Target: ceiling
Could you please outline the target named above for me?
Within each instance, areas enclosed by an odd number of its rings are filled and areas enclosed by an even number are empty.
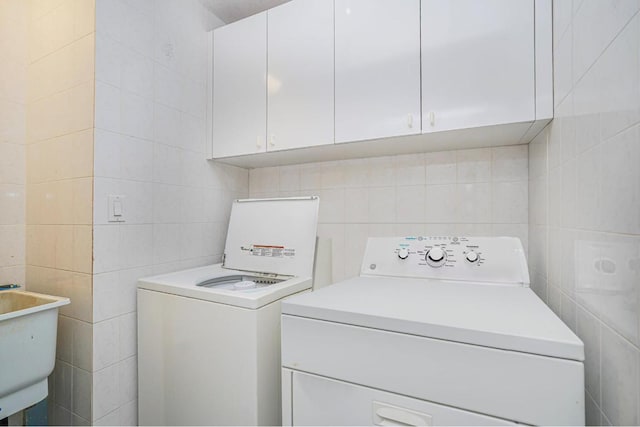
[[[287,2],[291,0],[200,0],[204,5],[219,18],[227,24],[268,9]]]

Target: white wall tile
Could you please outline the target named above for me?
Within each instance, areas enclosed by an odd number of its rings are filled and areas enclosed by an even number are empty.
[[[496,182],[517,181],[526,181],[528,178],[528,145],[516,145],[518,146],[498,147],[492,149],[492,181]]]
[[[121,180],[120,184],[119,195],[123,196],[123,212],[125,216],[125,224],[151,224],[153,221],[153,194],[154,184],[150,182],[132,181]]]
[[[119,325],[118,318],[114,318],[93,324],[93,369],[97,371],[105,368],[117,362],[118,361],[119,333]]]
[[[369,191],[364,188],[345,188],[345,223],[369,223]],[[322,204],[323,200],[321,199],[320,203]]]
[[[144,13],[134,7],[128,1],[123,3],[123,12],[121,24],[121,41],[132,49],[143,55],[150,55],[153,50],[153,39],[154,35],[153,20],[153,15],[148,13]]]
[[[353,277],[359,275],[361,265],[369,230],[367,224],[347,224],[345,227],[345,256],[344,260],[345,264],[345,277]]]
[[[153,229],[153,264],[160,264],[172,262],[180,260],[181,252],[181,226],[178,224],[154,224]]]
[[[593,397],[587,392],[585,394],[585,421],[587,426],[596,426],[605,425],[601,421],[604,416],[600,410],[600,409]]]
[[[396,199],[394,204],[396,209],[396,219],[398,223],[419,223],[423,221],[425,217],[426,197],[426,191],[425,186],[421,185],[415,186],[407,186],[397,187],[396,192]],[[422,172],[420,176],[425,176]]]
[[[554,17],[553,24],[554,46],[557,46],[558,41],[563,38],[571,22],[573,13],[573,4],[572,0],[557,0],[553,2],[553,13]]]
[[[345,219],[345,190],[340,188],[341,189],[323,189],[318,192],[321,202],[319,210],[319,223],[344,223]]]
[[[153,80],[148,77],[153,75],[153,69],[154,65],[152,60],[142,54],[129,49],[121,49],[119,52],[121,56],[121,71],[120,88],[147,99],[153,99]]]
[[[92,376],[90,372],[77,368],[73,368],[72,409],[75,414],[87,420],[91,418],[92,410]]]
[[[124,269],[147,266],[152,264],[153,254],[153,225],[149,224],[143,225],[123,225],[119,226],[120,240],[119,245],[120,249],[119,258],[119,268]]]
[[[548,137],[530,145],[529,257],[532,281],[541,284],[536,290],[569,327],[574,328],[585,344],[586,419],[589,425],[633,424],[638,422],[639,377],[640,309],[634,301],[638,299],[637,275],[628,268],[630,260],[637,258],[640,245],[639,201],[640,179],[634,166],[640,158],[640,58],[640,5],[637,1],[591,2],[574,0],[572,8],[560,1],[554,1],[555,48],[554,53],[554,96],[556,104],[555,119],[542,134]],[[608,261],[616,274],[607,274],[596,266]]]
[[[118,317],[118,323],[119,345],[117,346],[118,352],[118,360],[125,360],[137,354],[137,318],[135,312],[131,312]],[[124,403],[136,397],[129,395],[125,401],[120,403]]]
[[[457,201],[456,196],[457,192],[456,188],[456,184],[448,184],[444,185],[428,185],[426,188],[426,201],[425,222],[430,223],[453,223],[457,221],[456,206]]]
[[[596,402],[600,402],[600,398],[601,394],[600,389],[601,376],[600,372],[601,356],[601,333],[598,319],[584,309],[579,307],[577,311],[577,334],[583,340],[585,348],[585,389],[593,398]]]
[[[0,224],[7,225],[11,225],[24,224],[25,218],[25,189],[24,185],[8,184],[4,184],[2,180],[0,180],[0,204],[3,208],[0,212]]]
[[[25,165],[25,148],[23,144],[1,143],[0,146],[0,183],[7,184],[24,184],[26,176]]]
[[[341,280],[345,277],[345,224],[318,224],[318,237],[330,239],[331,243],[332,259],[332,278],[334,282]]]
[[[121,164],[118,160],[121,156],[121,152],[123,144],[123,138],[121,134],[96,128],[94,140],[94,173],[96,177],[120,178],[121,174]]]
[[[120,292],[119,283],[119,271],[96,274],[93,277],[93,299],[94,321],[99,322],[116,316],[120,314],[118,301]]]
[[[126,405],[137,400],[137,357],[131,357],[124,360],[118,364],[119,389],[118,394],[120,405]],[[128,413],[129,418],[131,417]]]
[[[273,191],[278,191],[280,177],[278,168],[262,168],[251,170],[249,174],[249,180],[250,191],[258,193],[263,193]],[[321,185],[312,188],[321,188]],[[322,171],[318,171],[319,176]],[[320,185],[320,180],[317,181]]]
[[[176,146],[180,146],[180,142],[183,137],[183,131],[181,121],[181,115],[179,110],[157,103],[154,106],[154,140],[167,145]]]
[[[321,188],[321,169],[319,165],[312,163],[300,165],[300,189],[305,190],[316,189]],[[252,187],[250,182],[249,190],[253,193]],[[260,174],[261,172],[257,171],[251,171],[254,173]],[[366,165],[362,167],[364,167],[366,171]]]
[[[153,169],[153,176],[154,182],[169,184],[176,184],[180,183],[182,170],[181,155],[181,150],[177,148],[161,144],[154,144]]]
[[[116,270],[120,268],[120,238],[118,225],[98,225],[94,227],[94,261],[93,272],[96,274]]]
[[[396,193],[396,189],[393,187],[375,187],[368,190],[369,209],[368,216],[369,222],[376,223],[392,223],[396,222],[396,211],[395,207]]]
[[[395,185],[396,179],[396,171],[393,162],[393,158],[389,157],[379,157],[377,158],[372,158],[366,159],[368,177],[367,184],[371,187],[379,187]]]
[[[614,425],[634,425],[638,423],[638,398],[639,394],[638,373],[640,362],[639,350],[607,327],[602,327],[602,376],[601,380],[602,394],[602,409]]]
[[[341,187],[344,180],[344,169],[342,161],[323,162],[320,168],[320,182],[321,188],[327,189],[331,189]],[[276,169],[276,173],[278,172]]]
[[[456,222],[461,223],[491,223],[491,183],[476,183],[474,184],[458,184],[456,190],[456,196],[457,200],[456,207]],[[520,200],[523,204],[527,199],[526,197]]]
[[[614,5],[598,2],[584,2],[582,6],[574,15],[573,21],[574,31],[573,54],[574,70],[573,77],[576,82],[597,59],[603,51],[640,8],[640,4],[633,0],[624,0]],[[597,27],[592,24],[598,22]]]
[[[490,181],[491,177],[491,149],[485,148],[479,148],[481,149],[462,150],[457,152],[457,182],[462,183],[485,182]]]
[[[95,79],[113,86],[119,87],[121,83],[122,64],[124,53],[123,47],[119,42],[98,30],[95,39],[96,46],[95,63]],[[98,12],[102,18],[110,11],[119,7],[119,1],[112,2],[110,6],[102,7],[103,2],[100,0],[96,1],[99,5]]]
[[[99,419],[108,414],[112,411],[118,408],[119,399],[118,392],[119,378],[118,365],[114,364],[96,372],[93,374],[92,401],[92,413],[93,419]]]
[[[343,164],[345,169],[345,186],[353,188],[364,187],[368,186],[368,170],[367,159],[352,159],[348,160],[345,160]],[[301,166],[306,168],[306,165]]]
[[[183,198],[182,187],[175,185],[157,184],[153,184],[153,223],[176,223],[180,221],[183,203]]]
[[[154,164],[149,160],[153,158],[153,144],[151,141],[131,136],[123,136],[120,152],[121,179],[140,181],[145,181],[149,182],[153,180],[153,168]]]
[[[134,400],[127,403],[120,407],[118,411],[119,417],[119,425],[138,425],[138,411],[137,400]],[[132,378],[137,379],[137,375]]]
[[[457,173],[456,152],[452,151],[447,151],[443,152],[427,153],[425,155],[426,183],[429,185],[448,184],[457,182]]]
[[[396,180],[396,185],[400,186],[405,185],[421,185],[425,184],[426,171],[425,162],[425,156],[422,152],[417,154],[413,154],[396,156],[393,158]]]
[[[121,96],[119,88],[96,80],[95,87],[95,127],[101,129],[116,132],[120,132],[121,126]]]
[[[601,152],[602,172],[602,193],[599,201],[602,212],[602,229],[606,231],[636,234],[640,234],[640,177],[640,169],[637,165],[640,158],[640,126],[636,126],[603,143]]]
[[[491,208],[492,218],[491,222],[496,223],[513,223],[524,224],[528,222],[528,181],[516,181],[514,182],[509,182],[493,183],[491,191],[492,204]]]
[[[602,139],[607,139],[630,126],[640,121],[640,81],[637,77],[640,73],[640,16],[636,15],[616,38],[603,54],[597,63],[598,75],[601,79],[599,86],[601,105],[600,126]]]
[[[127,135],[145,139],[152,139],[154,134],[153,115],[153,101],[131,93],[120,91],[120,128],[121,132]]]
[[[53,374],[54,378],[54,388],[55,402],[70,412],[72,405],[72,392],[73,370],[72,365],[61,361],[57,361]]]
[[[286,166],[279,168],[279,191],[296,191],[300,190],[300,171],[298,165],[294,165],[292,166]]]

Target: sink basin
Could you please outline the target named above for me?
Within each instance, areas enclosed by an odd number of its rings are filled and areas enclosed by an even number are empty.
[[[53,372],[55,360],[58,307],[71,303],[70,299],[22,291],[0,291],[0,419],[7,417],[44,399],[48,393],[47,377]]]

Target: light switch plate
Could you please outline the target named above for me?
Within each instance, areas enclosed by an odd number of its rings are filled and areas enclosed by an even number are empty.
[[[108,195],[108,222],[125,222],[124,196],[120,195]]]

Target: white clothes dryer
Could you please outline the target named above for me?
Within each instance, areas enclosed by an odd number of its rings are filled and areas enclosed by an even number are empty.
[[[360,275],[312,293],[294,296],[284,301],[282,307],[283,423],[287,425],[584,425],[584,344],[530,289],[526,259],[520,240],[513,238],[432,237],[403,237],[399,238],[369,238]]]
[[[277,425],[281,423],[280,378],[280,300],[286,297],[312,288],[319,200],[316,196],[299,198],[238,200],[233,203],[222,263],[143,279],[138,281],[138,345],[139,421],[141,425]]]

